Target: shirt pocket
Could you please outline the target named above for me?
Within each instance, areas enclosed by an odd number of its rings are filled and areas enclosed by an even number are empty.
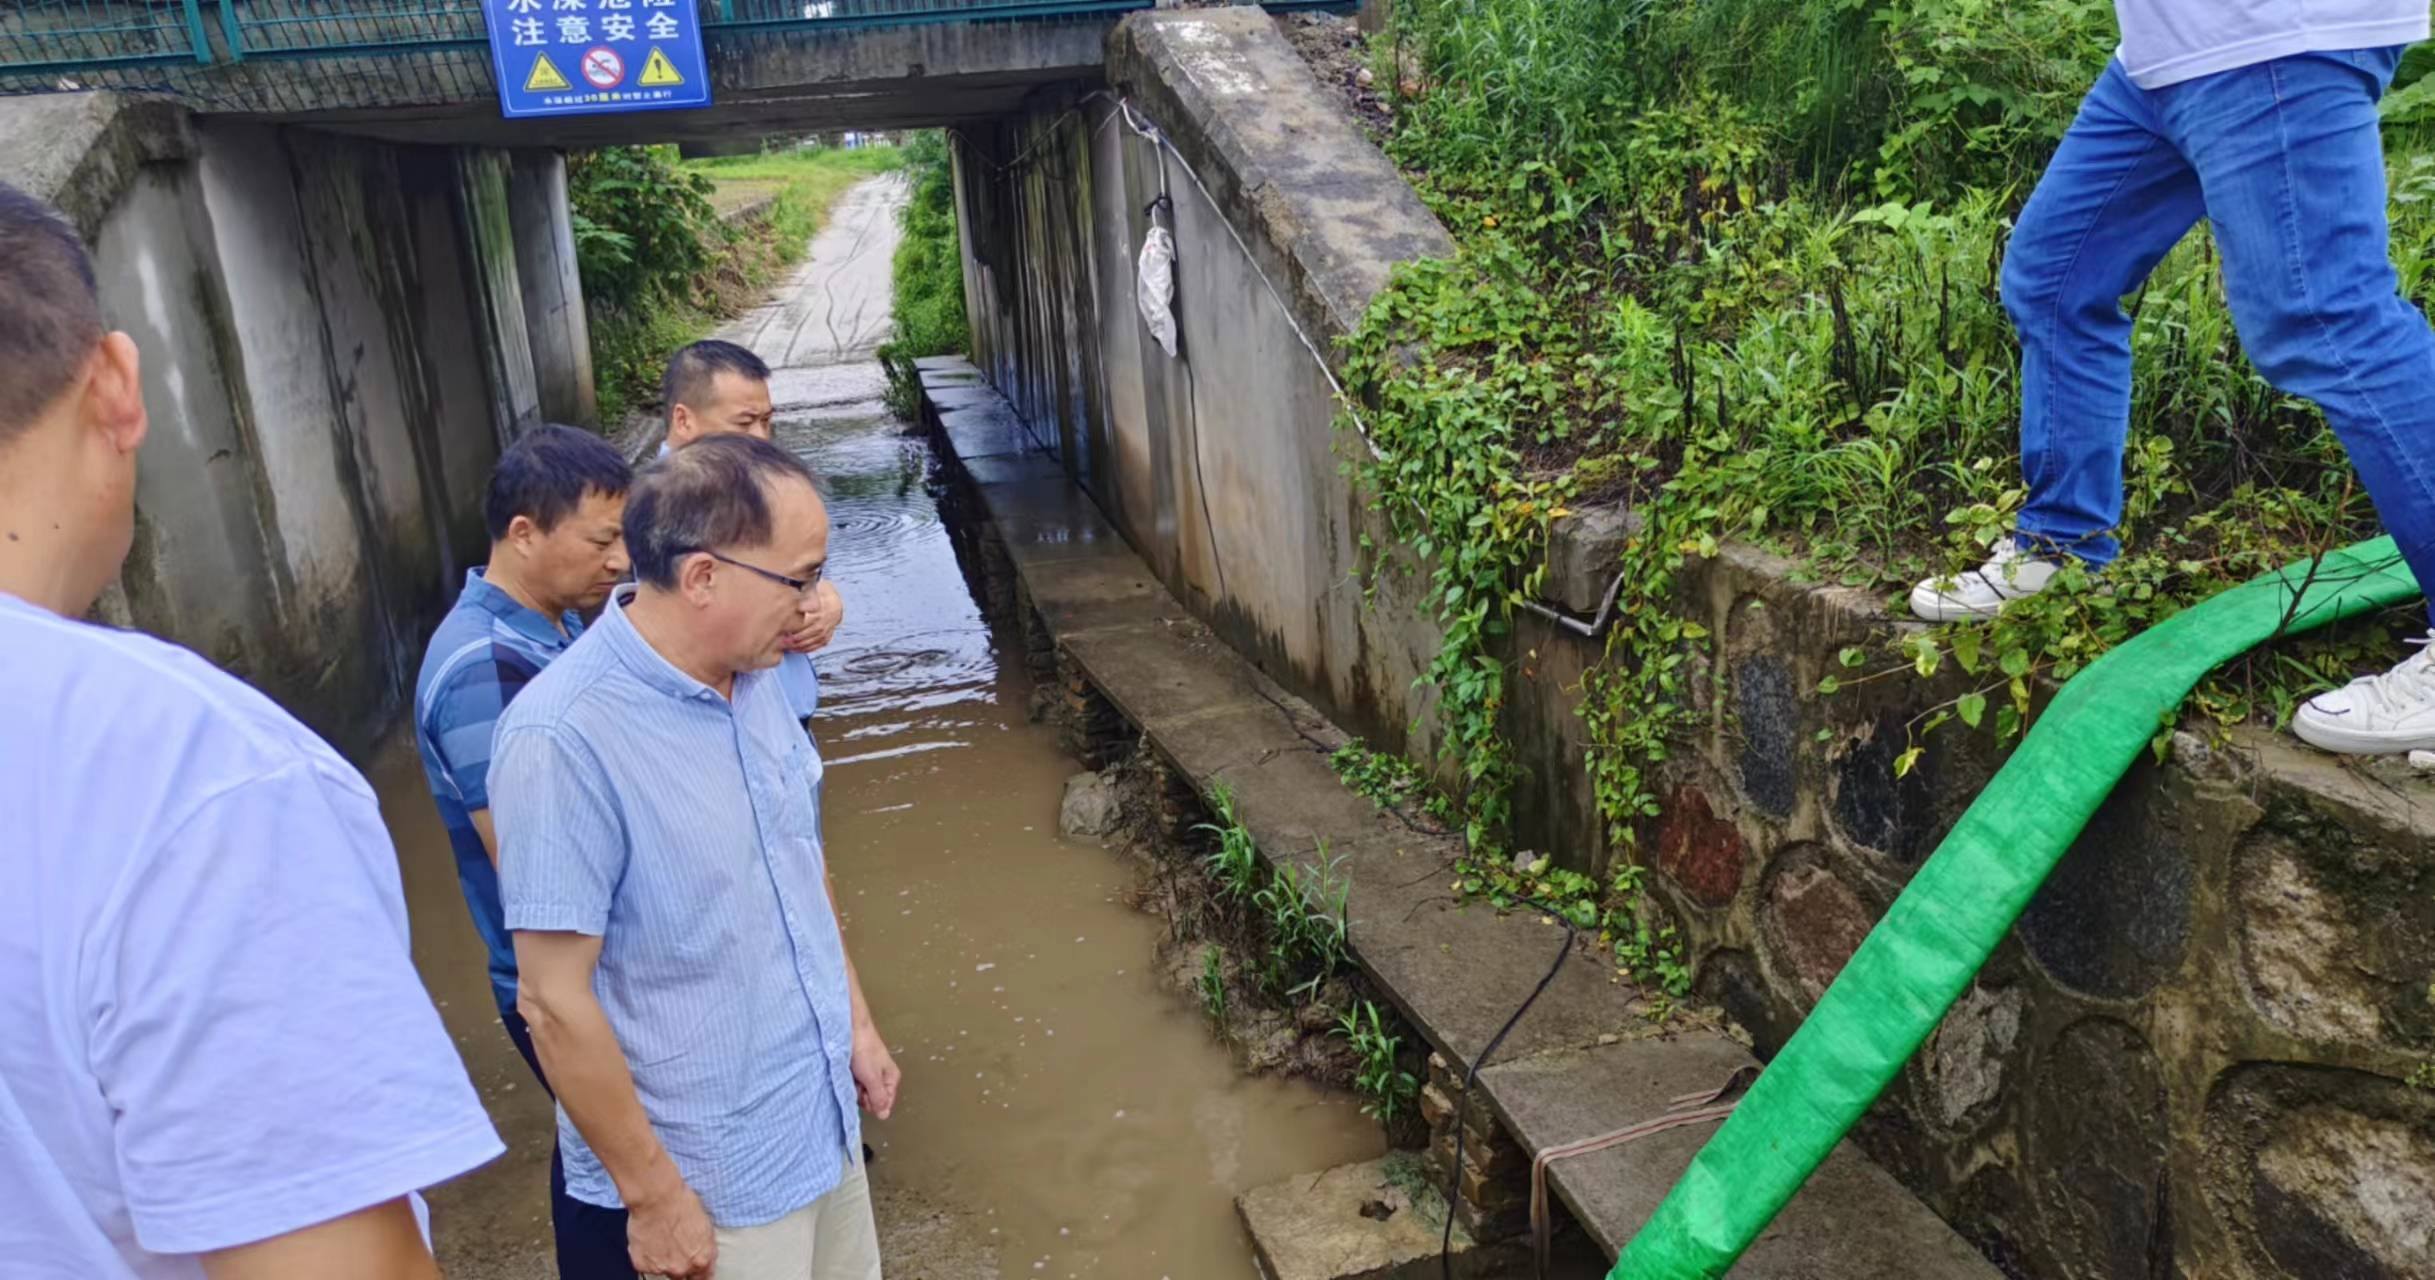
[[[824,775],[823,761],[799,733],[784,754],[776,784],[779,795],[778,813],[782,842],[807,841],[817,845],[820,835],[819,789]]]

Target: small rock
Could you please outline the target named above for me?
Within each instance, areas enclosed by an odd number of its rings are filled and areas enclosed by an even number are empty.
[[[1357,71],[1354,78],[1356,85],[1365,89],[1371,87],[1375,79],[1374,73],[1366,67]]]
[[[2435,751],[2421,750],[2412,750],[2408,756],[2408,762],[2411,768],[2418,771],[2435,771]]]
[[[1113,778],[1103,774],[1083,773],[1069,779],[1065,788],[1060,814],[1060,826],[1065,835],[1089,838],[1101,838],[1115,833],[1121,823],[1122,811],[1121,798]]]

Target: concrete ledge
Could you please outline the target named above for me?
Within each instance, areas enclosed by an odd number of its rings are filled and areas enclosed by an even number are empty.
[[[192,157],[198,145],[183,109],[171,101],[106,92],[0,98],[0,178],[57,207],[89,242],[96,237],[103,221],[145,164]]]
[[[1293,1177],[1247,1192],[1237,1200],[1238,1213],[1252,1241],[1264,1280],[1439,1280],[1443,1198],[1423,1192],[1431,1204],[1419,1207],[1404,1188],[1420,1172],[1418,1159],[1407,1154],[1391,1154],[1381,1159]],[[1479,1247],[1457,1223],[1450,1244],[1453,1275],[1460,1280],[1512,1276],[1529,1266],[1528,1248],[1519,1242]],[[1563,1276],[1592,1275],[1581,1259],[1567,1259],[1576,1265],[1560,1268]]]
[[[1118,26],[1108,45],[1108,77],[1134,99],[1190,162],[1267,272],[1285,286],[1302,327],[1326,350],[1353,330],[1397,262],[1453,256],[1457,246],[1404,179],[1318,83],[1269,15],[1256,7],[1137,12]]]
[[[1739,1280],[1882,1280],[1886,1277],[1995,1277],[1993,1267],[1849,1142],[1842,1143],[1731,1273]],[[1482,1092],[1526,1148],[1535,1150],[1663,1115],[1671,1098],[1719,1087],[1739,1069],[1756,1064],[1745,1048],[1718,1036],[1653,1038],[1513,1062],[1483,1071]],[[1611,1257],[1647,1219],[1715,1129],[1713,1124],[1671,1129],[1620,1147],[1555,1163],[1549,1181]]]
[[[1359,967],[1447,1059],[1470,1063],[1546,972],[1564,935],[1534,915],[1504,916],[1459,902],[1448,886],[1457,843],[1376,807],[1341,784],[1327,758],[1347,737],[1316,710],[1260,673],[1177,603],[1088,498],[1042,455],[1017,452],[1021,427],[973,398],[968,365],[925,363],[926,416],[1023,588],[1020,593],[1063,655],[1204,795],[1224,786],[1269,862],[1330,863],[1350,881],[1351,942]],[[1508,1039],[1479,1085],[1498,1115],[1534,1149],[1662,1114],[1665,1097],[1720,1080],[1749,1059],[1747,1051],[1693,1014],[1668,1038],[1650,1036],[1644,997],[1594,955],[1574,956]],[[1737,1275],[1832,1278],[1891,1275],[1992,1280],[1995,1272],[1934,1215],[1859,1154],[1844,1151],[1801,1200],[1803,1212],[1779,1233],[1781,1255],[1841,1269],[1800,1271],[1768,1261]],[[1694,1135],[1678,1150],[1630,1149],[1631,1178],[1610,1188],[1611,1169],[1596,1160],[1562,1173],[1555,1187],[1593,1235],[1611,1250],[1636,1230],[1698,1144]],[[965,444],[987,451],[964,459]]]

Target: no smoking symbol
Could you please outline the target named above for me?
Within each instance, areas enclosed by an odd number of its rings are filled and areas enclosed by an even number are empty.
[[[594,89],[612,89],[621,83],[625,75],[625,66],[618,52],[604,46],[589,49],[581,59],[580,74]]]

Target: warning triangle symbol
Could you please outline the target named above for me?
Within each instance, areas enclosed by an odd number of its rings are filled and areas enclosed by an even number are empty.
[[[572,88],[571,84],[545,55],[537,55],[536,60],[524,86],[525,92],[562,91]]]
[[[662,49],[653,47],[637,82],[642,87],[664,87],[683,85],[684,79]]]

